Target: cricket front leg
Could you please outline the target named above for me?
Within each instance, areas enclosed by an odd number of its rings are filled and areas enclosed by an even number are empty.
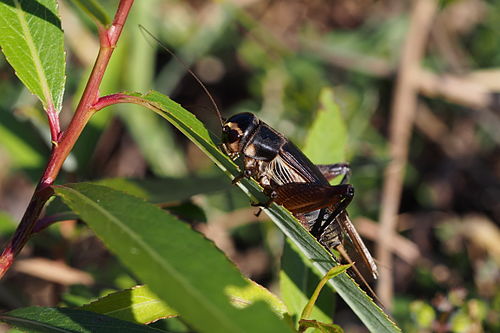
[[[240,169],[242,170],[240,174],[235,177],[232,181],[233,185],[245,178],[251,178],[255,173],[256,168],[258,168],[257,161],[254,159],[245,157],[243,160],[243,164],[242,168],[240,165]]]

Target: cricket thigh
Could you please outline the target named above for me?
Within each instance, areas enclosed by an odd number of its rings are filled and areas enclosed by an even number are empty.
[[[352,189],[352,185],[342,185],[332,186],[310,183],[290,183],[280,186],[275,189],[276,197],[275,201],[279,204],[282,205],[293,213],[303,213],[331,206],[336,207],[346,198],[351,195]]]

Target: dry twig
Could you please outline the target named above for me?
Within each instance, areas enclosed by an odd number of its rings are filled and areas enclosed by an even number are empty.
[[[432,0],[417,0],[415,4],[412,13],[409,30],[404,44],[401,61],[399,66],[397,83],[392,107],[390,125],[390,151],[391,161],[385,170],[382,194],[381,211],[379,220],[381,224],[379,233],[376,256],[380,263],[380,277],[377,292],[382,301],[387,307],[391,309],[393,292],[393,278],[391,272],[392,263],[391,244],[393,240],[403,184],[404,170],[407,162],[408,146],[417,104],[418,87],[414,79],[420,67],[420,63],[437,6],[436,1]]]

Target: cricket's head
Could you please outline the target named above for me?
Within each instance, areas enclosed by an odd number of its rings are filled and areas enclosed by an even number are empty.
[[[231,117],[224,123],[222,131],[222,143],[227,153],[233,155],[242,152],[246,144],[251,137],[251,135],[259,125],[259,119],[251,113],[246,112],[237,114]]]

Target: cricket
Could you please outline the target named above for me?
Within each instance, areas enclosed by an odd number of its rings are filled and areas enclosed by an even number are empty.
[[[244,178],[251,178],[258,182],[269,198],[267,202],[251,204],[255,206],[267,207],[274,202],[288,209],[304,228],[312,234],[323,247],[333,254],[337,250],[347,263],[353,264],[351,269],[376,300],[378,298],[343,246],[344,234],[348,236],[358,256],[374,280],[378,279],[378,271],[374,259],[350,219],[346,210],[354,195],[354,187],[348,183],[351,170],[349,163],[339,163],[316,165],[294,144],[284,136],[250,112],[238,113],[225,120],[207,87],[185,62],[142,26],[138,26],[142,32],[151,38],[181,64],[200,86],[208,97],[222,128],[221,139],[221,148],[236,164],[241,157],[240,174],[231,182],[235,184]],[[339,176],[343,177],[339,185],[330,185],[329,181]]]

